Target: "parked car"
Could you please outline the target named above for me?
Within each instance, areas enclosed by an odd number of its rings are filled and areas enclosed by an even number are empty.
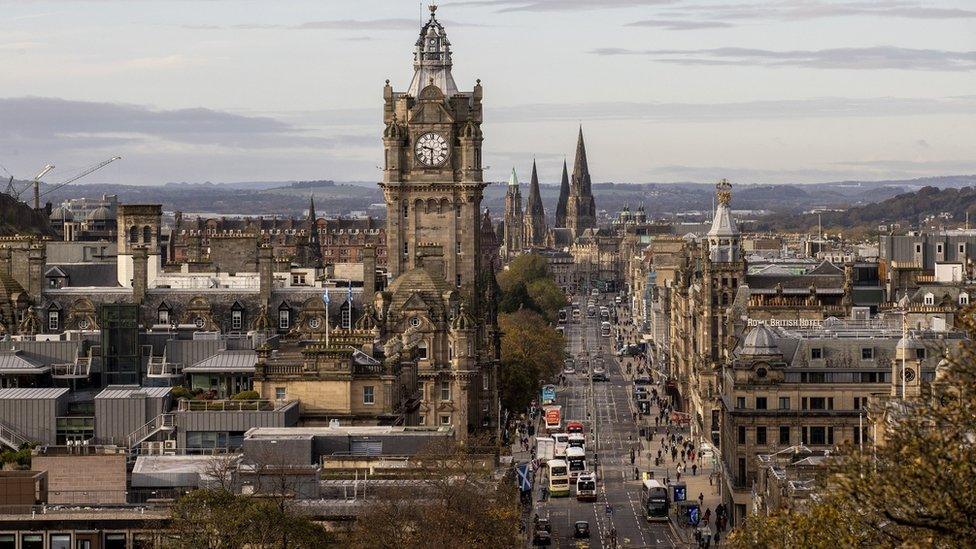
[[[637,385],[651,385],[652,381],[649,375],[645,374],[639,376],[633,381]]]
[[[574,538],[579,539],[590,539],[590,529],[588,521],[577,521],[574,525]]]

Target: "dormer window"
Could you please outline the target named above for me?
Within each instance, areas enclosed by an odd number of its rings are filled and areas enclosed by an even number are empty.
[[[162,304],[157,311],[157,324],[162,325],[168,325],[170,322],[170,309],[166,304]]]
[[[933,293],[926,293],[924,296],[924,304],[927,305],[934,305],[934,301],[935,301]]]
[[[56,332],[60,331],[61,321],[61,312],[53,305],[48,311],[48,330],[51,332]]]
[[[961,305],[966,306],[964,305],[969,305],[970,299],[968,293],[963,292],[959,294],[958,300],[958,304]]]

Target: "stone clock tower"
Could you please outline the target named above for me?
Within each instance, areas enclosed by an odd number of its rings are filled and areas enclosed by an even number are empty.
[[[482,177],[482,87],[479,80],[471,92],[459,92],[451,72],[452,64],[450,43],[443,27],[435,18],[436,6],[431,6],[431,17],[421,30],[414,52],[414,75],[406,92],[395,92],[388,82],[384,89],[384,134],[385,164],[382,184],[387,210],[388,267],[392,276],[396,277],[418,266],[418,246],[430,244],[439,245],[444,253],[444,277],[451,286],[474,291],[480,267],[480,205],[485,184]]]

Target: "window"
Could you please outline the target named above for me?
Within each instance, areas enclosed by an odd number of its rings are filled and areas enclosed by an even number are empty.
[[[813,427],[803,427],[804,435],[803,443],[813,445],[827,445],[826,428],[822,426],[817,426]]]
[[[451,401],[451,381],[442,381],[440,385],[440,401]]]
[[[746,458],[742,457],[738,458],[737,471],[737,476],[736,480],[740,486],[745,484],[746,480]]]
[[[790,408],[790,397],[779,397],[779,409],[782,410],[789,410]]]
[[[779,445],[790,445],[790,426],[779,426]]]
[[[964,243],[959,243],[958,246],[958,253],[963,256],[966,252],[966,244]]]
[[[966,293],[960,293],[958,299],[959,306],[960,305],[968,305],[970,300],[969,299],[969,295]]]
[[[451,416],[449,415],[444,415],[440,416],[440,421],[441,425],[450,425],[451,423]]]
[[[408,206],[407,204],[403,205],[403,216],[405,219],[409,217]]]
[[[143,243],[146,244],[150,244],[152,239],[152,230],[149,226],[145,226],[143,229]]]
[[[766,426],[756,426],[756,445],[767,445],[766,432]]]
[[[275,390],[275,396],[276,400],[285,400],[287,395],[285,387],[276,387]]]
[[[926,293],[924,296],[924,304],[927,305],[934,305],[934,294],[930,293]]]
[[[735,408],[738,409],[745,409],[746,407],[746,398],[741,396],[736,398],[736,404]]]
[[[289,328],[290,324],[290,311],[287,309],[280,309],[279,312],[279,329],[285,330]]]
[[[738,429],[738,434],[737,441],[738,439],[738,444],[745,444],[746,442],[746,427],[744,426],[739,426]]]
[[[823,349],[821,348],[811,348],[810,353],[810,358],[813,360],[818,360],[823,358]]]
[[[767,398],[765,397],[756,397],[756,410],[766,410],[767,408]]]
[[[461,244],[459,241],[457,244],[456,242],[456,254],[460,255],[462,253],[462,249]]]
[[[457,274],[456,277],[456,285],[457,287],[461,287],[462,285],[462,276],[461,274]]]
[[[917,254],[921,254],[922,252],[922,244],[916,243],[915,246],[915,253]]]
[[[422,341],[417,345],[417,356],[418,360],[428,360],[428,347],[426,342]]]
[[[936,247],[937,253],[941,255],[944,251],[943,244],[940,243],[936,245]]]
[[[855,410],[859,410],[865,407],[865,397],[854,397],[854,402],[853,409]]]
[[[343,306],[340,312],[341,318],[341,327],[346,330],[351,329],[352,303],[347,301]]]
[[[49,331],[55,332],[59,330],[60,324],[60,313],[57,311],[48,311],[48,327]]]
[[[403,247],[403,255],[405,255],[405,256],[409,254],[408,247],[408,243],[406,242],[404,242]]]
[[[49,549],[71,549],[71,534],[51,534],[50,536]]]
[[[363,386],[363,404],[368,405],[372,405],[375,403],[374,386]]]
[[[874,348],[861,348],[861,356],[862,360],[874,360]]]
[[[815,410],[827,410],[826,399],[823,397],[813,397],[808,399],[809,406],[805,409]]]
[[[924,348],[920,348],[916,349],[916,358],[920,360],[924,360],[926,357],[926,349]]]
[[[160,308],[157,312],[157,324],[163,325],[164,324],[169,324],[170,320],[170,313],[169,309],[164,308]]]
[[[293,286],[306,286],[306,275],[303,273],[292,273],[292,280],[291,282]]]
[[[241,330],[243,327],[243,311],[239,310],[233,310],[232,313],[231,326],[232,324],[232,330]]]

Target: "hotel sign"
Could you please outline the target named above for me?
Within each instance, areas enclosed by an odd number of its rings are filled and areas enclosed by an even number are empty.
[[[819,328],[823,326],[823,320],[819,319],[750,319],[747,319],[747,326],[751,327],[759,325],[764,325],[772,327],[801,328]]]

